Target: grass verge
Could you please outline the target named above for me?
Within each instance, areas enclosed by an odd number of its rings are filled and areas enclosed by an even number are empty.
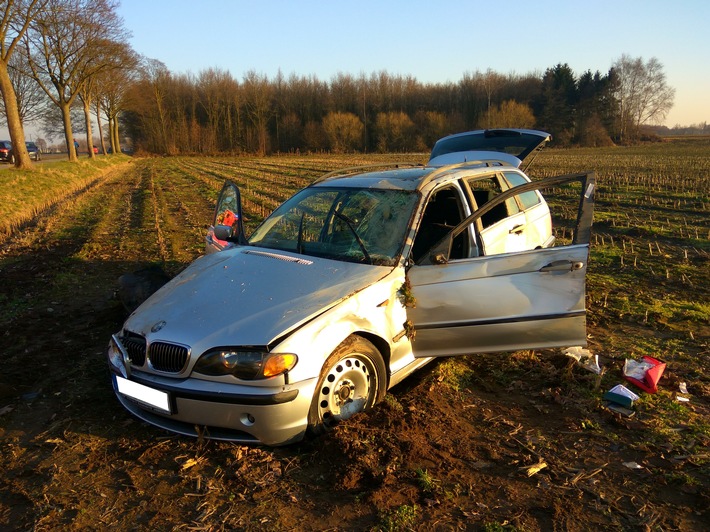
[[[0,173],[0,237],[5,236],[32,220],[41,213],[69,197],[87,188],[109,169],[126,163],[132,159],[126,155],[116,155],[82,160],[73,163],[68,161],[47,162],[35,165],[32,170],[17,170],[12,168]]]

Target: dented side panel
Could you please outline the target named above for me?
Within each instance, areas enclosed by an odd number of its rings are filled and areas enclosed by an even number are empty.
[[[416,305],[406,312],[416,334],[413,349],[416,357],[446,356],[460,354],[581,345],[586,345],[585,279],[587,269],[594,199],[595,175],[591,173],[559,176],[519,186],[502,194],[462,222],[450,235],[455,235],[487,211],[517,193],[574,182],[581,182],[574,236],[571,245],[449,261],[450,240],[443,239],[429,255],[430,259],[410,268],[408,275]]]
[[[445,265],[415,266],[408,272],[417,307],[408,310],[408,315],[415,325],[416,335],[413,345],[416,357],[436,356],[574,345],[586,345],[586,330],[584,296],[584,288],[588,249],[586,245],[542,249],[525,252],[457,261]],[[544,271],[552,265],[552,271]]]

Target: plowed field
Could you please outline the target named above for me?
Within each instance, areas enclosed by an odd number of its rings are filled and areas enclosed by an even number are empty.
[[[351,419],[323,437],[277,449],[189,439],[164,432],[132,418],[113,396],[104,353],[111,334],[119,330],[126,315],[115,295],[119,275],[157,263],[173,276],[203,252],[204,237],[221,184],[227,177],[241,185],[248,232],[282,200],[327,170],[394,157],[144,158],[105,173],[91,187],[52,207],[0,241],[0,357],[0,528],[23,530],[105,529],[194,530],[592,530],[702,530],[710,524],[710,323],[710,157],[706,146],[655,148],[653,152],[558,151],[538,157],[533,176],[596,169],[599,183],[587,299],[590,349],[600,357],[604,375],[589,373],[559,351],[477,355],[433,363],[391,391],[374,410]],[[601,394],[620,382],[623,361],[653,355],[668,363],[657,394],[643,394],[632,417],[623,417],[602,407]]]

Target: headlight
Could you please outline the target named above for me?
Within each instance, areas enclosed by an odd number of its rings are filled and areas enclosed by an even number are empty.
[[[209,351],[202,355],[194,367],[194,371],[206,375],[218,376],[223,375],[232,375],[240,379],[249,380],[261,379],[275,376],[285,373],[294,367],[297,361],[297,356],[293,354],[224,348]]]

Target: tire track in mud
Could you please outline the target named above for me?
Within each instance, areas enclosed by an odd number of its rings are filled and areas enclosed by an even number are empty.
[[[154,433],[146,433],[134,424],[125,439],[126,424],[134,423],[113,397],[106,370],[105,349],[109,336],[118,329],[126,315],[112,296],[116,277],[150,260],[187,262],[196,255],[183,244],[201,232],[195,223],[201,209],[210,210],[208,200],[192,202],[187,198],[196,189],[190,176],[177,178],[148,162],[140,161],[127,172],[117,174],[56,212],[50,220],[42,220],[33,231],[27,232],[3,255],[0,267],[3,283],[17,288],[5,296],[9,302],[20,300],[15,312],[0,317],[5,334],[1,338],[5,367],[0,382],[4,390],[17,395],[9,411],[4,411],[0,430],[5,444],[0,452],[0,463],[5,471],[0,486],[5,502],[0,501],[0,528],[11,523],[20,528],[105,525],[117,520],[135,523],[140,514],[138,503],[146,499],[138,490],[112,485],[116,473],[121,482],[153,489],[152,476],[133,466],[128,477],[121,469],[136,448],[155,449]],[[124,508],[116,515],[101,511],[101,520],[88,507],[112,499],[115,507]],[[175,475],[182,493],[190,481]],[[191,442],[176,442],[190,453]],[[85,509],[92,520],[91,525],[78,509]],[[20,461],[16,456],[25,449],[32,449]],[[45,501],[38,508],[35,501]],[[186,205],[202,205],[193,209]]]
[[[130,233],[131,209],[126,208],[135,192],[137,174],[133,167],[112,172],[97,186],[53,211],[52,216],[38,221],[35,227],[14,239],[0,258],[0,275],[3,280],[3,302],[7,310],[0,319],[0,329],[7,332],[0,337],[0,350],[3,354],[4,370],[0,378],[0,384],[13,401],[10,412],[4,416],[1,432],[6,441],[22,446],[37,446],[49,438],[75,433],[90,432],[92,424],[113,414],[113,405],[106,401],[110,389],[106,380],[105,349],[107,338],[118,329],[125,315],[114,296],[116,278],[134,265],[130,258],[124,256],[121,245]],[[52,468],[37,462],[33,467],[43,471],[36,482],[50,485],[54,476]],[[13,461],[3,458],[4,468],[11,479]],[[2,492],[18,493],[12,486],[2,485]],[[26,510],[27,515],[34,516],[36,509],[31,507]],[[12,509],[22,515],[22,506]],[[37,489],[47,489],[40,484]]]
[[[96,334],[96,330],[105,329],[106,324],[96,322],[122,320],[122,311],[115,297],[118,276],[167,259],[180,262],[181,266],[193,259],[195,254],[177,255],[172,252],[168,229],[159,221],[161,209],[151,198],[160,195],[160,186],[154,184],[154,193],[146,192],[146,185],[150,183],[150,170],[139,164],[110,174],[97,186],[53,212],[51,219],[38,220],[33,229],[26,231],[11,242],[0,256],[0,276],[3,282],[0,298],[5,310],[0,318],[0,328],[13,333],[4,335],[2,342],[11,344],[3,349],[10,367],[2,378],[31,387],[39,376],[28,372],[21,360],[30,355],[34,362],[52,365],[51,356],[68,361],[73,355],[60,348],[76,343],[74,337],[89,336],[105,342],[111,333]],[[88,351],[100,351],[103,347],[93,347]],[[38,339],[37,330],[44,332]]]
[[[81,197],[114,178],[118,174],[125,172],[127,168],[127,164],[113,167],[103,172],[84,186],[62,198],[43,209],[37,210],[32,218],[20,224],[9,232],[0,234],[0,258],[7,253],[14,247],[16,247],[19,240],[24,247],[28,241],[27,236],[32,234],[39,230],[46,229],[55,216],[63,212],[67,207],[72,205],[78,201]]]
[[[0,350],[3,354],[4,371],[0,378],[4,409],[0,432],[4,442],[0,455],[4,473],[0,486],[5,502],[0,501],[0,526],[27,528],[73,522],[75,511],[57,514],[55,507],[68,505],[79,509],[86,501],[100,498],[97,490],[110,491],[110,472],[105,466],[105,459],[123,445],[133,443],[119,439],[125,426],[104,421],[124,413],[113,397],[107,375],[105,357],[106,342],[125,319],[125,314],[113,295],[117,277],[149,261],[161,259],[155,236],[156,207],[145,187],[151,180],[142,163],[127,170],[112,172],[96,186],[70,201],[65,202],[12,240],[0,255],[1,301],[7,311],[0,318]],[[31,454],[18,463],[15,453],[22,449],[33,449]],[[72,482],[71,496],[66,489],[67,481]],[[32,471],[31,480],[23,473],[27,468]],[[32,501],[45,500],[39,509]]]
[[[98,229],[110,203],[109,198],[118,197],[125,183],[124,177],[131,172],[124,167],[105,174],[99,183],[79,196],[63,202],[35,219],[33,225],[7,240],[0,256],[0,275],[3,279],[0,299],[4,302],[6,310],[0,324],[24,312],[30,312],[43,304],[43,299],[50,298],[51,292],[67,285],[80,286],[82,291],[90,288],[93,283],[81,283],[86,274],[82,270],[82,266],[98,259],[115,240],[108,238],[104,232]]]

